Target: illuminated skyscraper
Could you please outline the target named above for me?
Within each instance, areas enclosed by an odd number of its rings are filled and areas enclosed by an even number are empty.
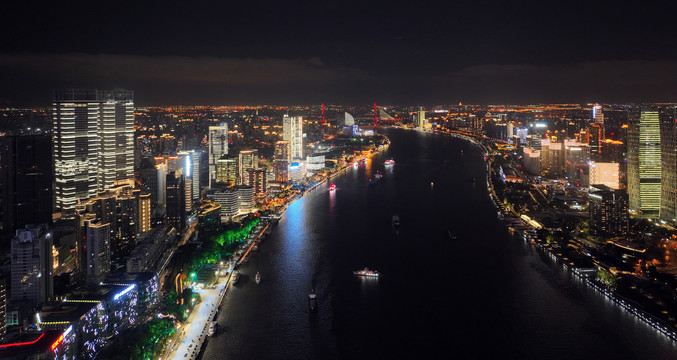
[[[601,152],[601,144],[603,140],[603,131],[601,125],[597,124],[593,124],[587,127],[587,134],[588,140],[587,142],[590,149],[591,156],[596,159]]]
[[[186,203],[185,203],[187,211],[190,211],[194,203],[200,199],[200,186],[199,155],[200,155],[199,151],[193,150],[188,151],[182,151],[177,154],[178,158],[177,167],[181,169],[185,179]]]
[[[238,172],[239,180],[238,184],[244,184],[248,169],[258,169],[258,150],[244,150],[240,151],[238,161]]]
[[[652,216],[658,215],[660,207],[661,187],[661,154],[659,113],[657,109],[645,107],[631,109],[628,118],[628,185],[629,205],[630,209]]]
[[[261,202],[265,201],[267,194],[267,184],[266,171],[263,169],[248,169],[246,173],[247,177],[246,178],[245,185],[252,186],[254,189],[254,194],[257,200],[257,202]]]
[[[54,131],[53,156],[54,160],[56,211],[60,211],[63,216],[70,218],[74,216],[75,203],[78,198],[87,198],[95,195],[97,190],[103,190],[116,184],[133,182],[134,174],[134,143],[133,92],[122,90],[90,90],[72,89],[55,92],[53,107]]]
[[[661,138],[661,192],[660,219],[674,223],[677,222],[677,122],[677,108],[670,106],[660,108]]]
[[[348,112],[344,112],[344,126],[348,126],[352,127],[355,123],[354,117],[350,114]]]
[[[212,186],[216,183],[224,184],[228,186],[236,185],[238,181],[238,158],[230,156],[225,156],[218,160],[217,159],[216,175],[216,179],[212,182]]]
[[[604,115],[602,110],[602,106],[601,106],[597,104],[592,107],[592,118],[595,124],[597,124],[603,127],[604,125]]]
[[[541,161],[540,168],[542,176],[557,177],[562,176],[565,171],[565,157],[563,144],[559,142],[555,142],[557,139],[541,139]]]
[[[587,185],[587,180],[585,175],[588,171],[589,151],[587,144],[582,144],[577,142],[565,140],[564,144],[565,150],[565,167],[567,176],[570,182],[573,182],[578,184]]]
[[[424,128],[426,125],[427,124],[425,116],[425,111],[423,110],[418,110],[416,119],[417,121],[417,127],[422,128]]]
[[[299,116],[295,117],[290,117],[286,114],[283,118],[283,140],[290,142],[291,150],[291,157],[294,159],[303,159],[303,142],[302,121],[302,117]]]
[[[289,181],[289,177],[291,160],[291,156],[290,141],[279,141],[275,143],[274,163],[275,181],[280,182],[285,182]]]
[[[218,126],[210,126],[209,129],[209,165],[209,181],[208,186],[212,188],[212,183],[217,177],[217,161],[223,157],[221,156],[228,154],[228,128],[226,123],[223,123]]]

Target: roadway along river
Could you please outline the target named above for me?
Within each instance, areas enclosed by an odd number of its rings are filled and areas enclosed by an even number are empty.
[[[442,357],[528,359],[665,359],[677,357],[677,346],[575,279],[521,241],[508,237],[486,192],[485,169],[479,149],[464,141],[446,136],[391,129],[381,130],[392,140],[389,150],[334,179],[338,189],[331,194],[326,183],[291,205],[274,231],[241,271],[241,282],[227,293],[219,318],[219,333],[208,341],[202,359],[341,359]],[[366,266],[382,272],[380,280],[360,279],[351,273]],[[307,297],[312,288],[318,295],[319,312],[309,315]],[[377,170],[385,174],[379,186],[367,187],[367,182]],[[393,230],[390,221],[395,213],[402,219],[398,234]],[[392,158],[397,163],[391,167],[384,166],[384,160]],[[258,270],[263,279],[258,286],[253,279]]]

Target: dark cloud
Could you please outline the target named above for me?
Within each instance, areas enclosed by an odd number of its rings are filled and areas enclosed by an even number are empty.
[[[478,65],[423,75],[393,74],[379,74],[327,64],[319,56],[306,59],[243,59],[211,57],[151,56],[70,53],[66,54],[0,54],[0,75],[5,85],[0,90],[0,96],[12,105],[49,105],[52,90],[56,88],[78,87],[93,88],[123,88],[135,90],[137,105],[195,104],[219,105],[232,104],[290,104],[327,103],[359,104],[372,102],[410,104],[455,103],[460,102],[481,104],[559,102],[613,102],[674,101],[677,97],[674,81],[677,76],[677,61],[620,60],[616,61],[590,61],[557,65]]]

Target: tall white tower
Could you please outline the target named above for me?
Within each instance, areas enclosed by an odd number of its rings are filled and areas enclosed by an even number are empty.
[[[217,126],[210,126],[208,131],[209,139],[208,137],[209,145],[209,159],[208,163],[209,169],[209,187],[211,187],[213,182],[216,178],[216,173],[217,163],[220,158],[228,153],[228,128],[226,123],[222,123]]]
[[[295,117],[290,117],[286,114],[283,118],[283,140],[290,142],[291,146],[291,154],[292,158],[297,159],[302,159],[303,157],[302,121],[302,117],[299,116]]]
[[[604,125],[604,117],[601,105],[595,104],[592,108],[592,117],[594,122],[602,126]]]

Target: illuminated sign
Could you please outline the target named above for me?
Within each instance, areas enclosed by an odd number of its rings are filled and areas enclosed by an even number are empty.
[[[130,291],[135,288],[135,284],[133,284],[121,292],[115,295],[113,299],[116,300],[117,300],[121,297],[128,293]]]
[[[50,351],[54,351],[59,344],[61,344],[62,341],[63,343],[64,337],[63,333],[62,335],[60,335],[58,339],[51,345]]]

